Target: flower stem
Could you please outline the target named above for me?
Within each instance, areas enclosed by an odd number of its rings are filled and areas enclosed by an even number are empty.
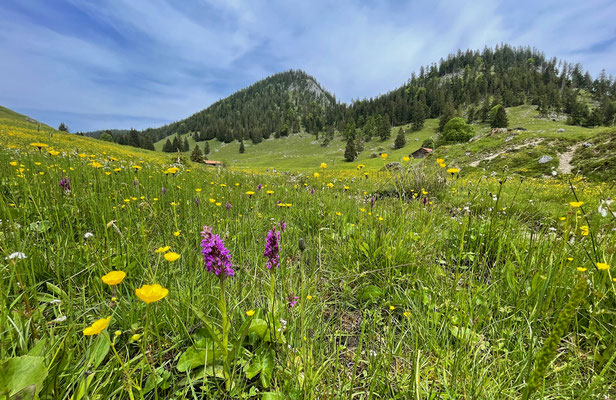
[[[227,312],[225,293],[225,277],[220,278],[220,288],[221,290],[219,307],[221,312],[222,320],[222,349],[224,358],[223,359],[223,371],[225,383],[225,388],[229,393],[230,389],[230,378],[228,362],[227,356],[228,354],[228,340],[229,326]]]

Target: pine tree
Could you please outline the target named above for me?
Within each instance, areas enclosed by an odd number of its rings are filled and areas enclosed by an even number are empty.
[[[355,142],[353,138],[349,137],[347,140],[344,156],[346,161],[350,162],[356,159],[357,153],[355,146]]]
[[[203,154],[199,146],[197,145],[196,145],[190,157],[191,161],[199,163],[203,163],[204,159]]]
[[[491,116],[491,128],[506,128],[508,125],[508,120],[505,108],[499,104],[494,107],[490,112]]]
[[[240,143],[239,152],[241,154],[245,153],[245,149],[243,139]]]
[[[58,128],[59,131],[69,132],[69,129],[67,125],[63,122],[61,122]]]
[[[406,140],[404,132],[402,128],[399,128],[397,134],[394,144],[394,149],[399,149],[403,148],[406,144]]]
[[[386,113],[381,120],[381,123],[379,127],[379,136],[382,141],[384,141],[390,138],[391,134],[391,126],[389,117]]]
[[[204,145],[204,149],[203,152],[205,156],[206,154],[206,156],[210,154],[210,151],[209,142],[206,141]]]
[[[173,146],[169,138],[168,137],[163,147],[162,151],[165,152],[170,153],[174,151]]]
[[[181,145],[179,137],[176,135],[173,140],[172,145],[172,152],[182,151],[181,150]]]
[[[184,152],[188,152],[190,150],[190,146],[187,137],[185,137],[183,142],[182,151]]]

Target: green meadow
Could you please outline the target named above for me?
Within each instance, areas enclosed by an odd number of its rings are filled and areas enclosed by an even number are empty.
[[[607,135],[606,130],[571,127],[562,122],[538,119],[532,107],[509,108],[510,127],[524,127],[527,131],[493,134],[482,124],[475,125],[479,141],[442,148],[425,160],[400,161],[434,133],[438,122],[430,119],[420,132],[407,133],[407,147],[393,151],[389,142],[372,141],[353,164],[342,161],[343,141],[335,140],[326,148],[305,133],[268,141],[267,146],[246,144],[246,154],[238,154],[238,144],[210,143],[210,159],[226,161],[227,168],[215,168],[188,162],[172,164],[177,157],[71,135],[26,121],[23,115],[0,112],[0,399],[91,399],[610,399],[615,395],[616,210],[614,181],[573,152],[571,173],[558,172],[560,157],[575,145]],[[596,151],[591,161],[611,162],[609,147],[580,147],[576,151]],[[530,153],[513,146],[542,138]],[[401,170],[381,170],[387,162],[402,161]],[[595,172],[586,178],[575,171],[584,166]],[[537,164],[541,155],[553,155],[551,163]],[[386,152],[388,157],[370,157],[371,152]]]

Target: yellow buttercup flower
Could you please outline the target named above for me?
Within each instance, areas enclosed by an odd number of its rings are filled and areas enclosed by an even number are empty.
[[[309,294],[306,298],[307,300],[311,300],[313,297],[310,295]]]
[[[111,271],[105,275],[101,278],[104,283],[108,285],[117,285],[122,282],[126,275],[126,272],[122,271]]]
[[[324,169],[327,168],[327,164],[325,163],[321,163],[320,166],[320,168]]]
[[[156,253],[162,253],[167,252],[170,248],[170,246],[163,246],[165,247],[160,247],[155,250]]]
[[[177,231],[176,231],[172,234],[177,237],[181,235],[179,234],[181,234],[179,230]]]
[[[53,156],[56,156],[60,154],[60,152],[55,150],[50,150],[48,153]]]
[[[181,256],[180,254],[173,252],[169,252],[164,254],[164,257],[167,261],[172,262],[173,262],[179,259]]]
[[[48,145],[44,143],[36,142],[32,142],[34,143],[30,143],[30,145],[35,147],[39,148],[39,150],[44,147],[48,147]]]
[[[100,333],[105,329],[106,329],[109,324],[110,320],[110,316],[106,318],[102,318],[96,321],[91,325],[83,330],[83,334],[86,336],[96,335]]]
[[[606,263],[597,262],[596,265],[599,270],[609,270],[611,266]]]
[[[584,202],[582,201],[578,201],[576,202],[571,202],[569,203],[571,207],[576,208],[578,208],[584,204]]]
[[[395,306],[391,305],[389,307],[390,311],[391,311],[395,310]]]
[[[405,162],[406,162],[410,161],[410,157],[406,156],[405,156],[401,159]]]
[[[411,316],[411,312],[409,311],[405,311],[403,314],[404,316],[408,318],[409,317]]]
[[[321,175],[317,172],[315,172],[313,176],[315,177],[313,178],[319,178],[320,176]]]
[[[11,161],[9,164],[12,166],[16,166],[19,164],[15,161]]]
[[[456,168],[450,168],[446,170],[448,171],[446,172],[453,174],[460,172],[460,169]]]
[[[195,190],[196,192],[200,192],[203,190],[200,188],[196,188]]]
[[[382,153],[381,156],[384,161],[388,156],[388,154],[386,153]]]
[[[246,311],[246,315],[249,317],[251,317],[255,314],[255,310],[254,309],[250,309],[252,310]]]
[[[143,285],[142,287],[135,290],[136,295],[143,301],[147,304],[158,301],[162,299],[168,295],[168,289],[164,288],[159,284],[154,284],[152,285]]]
[[[578,267],[577,269],[579,272],[583,272],[587,271],[587,268],[582,267]]]
[[[255,194],[255,192],[253,191],[248,191],[245,193],[249,196],[251,196]]]
[[[436,160],[437,164],[443,164],[445,160],[442,158],[437,158]]]

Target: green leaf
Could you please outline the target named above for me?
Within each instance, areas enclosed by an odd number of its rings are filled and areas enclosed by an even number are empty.
[[[23,356],[21,357],[12,358],[0,363],[0,395],[7,395],[12,396],[24,389],[28,389],[21,395],[21,398],[33,398],[41,390],[43,382],[47,375],[47,369],[44,364],[44,357]],[[31,392],[35,394],[30,397]],[[34,389],[30,388],[34,385]]]
[[[359,300],[367,302],[374,302],[381,298],[384,294],[382,289],[374,285],[369,285],[362,288],[359,292],[358,296],[357,296]]]
[[[103,333],[97,336],[94,342],[91,346],[89,350],[89,357],[88,361],[92,368],[97,368],[101,363],[104,359],[108,353],[110,349],[110,344],[108,340]]]
[[[185,351],[181,356],[176,367],[181,372],[185,372],[190,370],[208,364],[221,363],[223,354],[220,345],[215,346],[213,341],[207,338],[203,338]]]
[[[48,290],[56,295],[66,299],[68,297],[65,291],[64,291],[57,286],[49,282],[46,282],[46,286]]]
[[[210,319],[198,309],[195,306],[191,305],[191,309],[204,325],[204,327],[208,333],[211,338],[215,340],[221,344],[221,336],[219,330],[214,327],[211,323]]]
[[[255,333],[259,335],[262,339],[268,329],[268,326],[266,321],[262,319],[254,318],[251,322],[248,331],[249,335],[251,333]]]
[[[282,394],[273,392],[264,392],[266,393],[262,393],[262,395],[261,399],[264,400],[283,400],[284,398]]]
[[[251,379],[260,374],[260,380],[263,387],[268,388],[270,384],[274,366],[274,354],[272,349],[264,349],[262,348],[255,356],[245,368],[245,371],[247,379]]]

